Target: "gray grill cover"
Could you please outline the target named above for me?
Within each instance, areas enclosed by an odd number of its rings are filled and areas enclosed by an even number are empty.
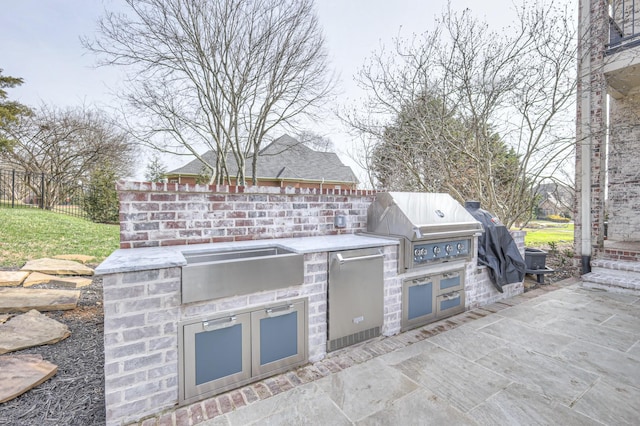
[[[372,233],[386,235],[403,236],[412,241],[470,235],[483,230],[482,225],[460,204],[448,194],[444,193],[387,192],[377,194],[376,198],[368,210],[367,230]]]
[[[522,282],[524,278],[526,266],[521,254],[508,229],[494,216],[489,212],[480,208],[479,202],[466,202],[466,208],[477,220],[481,222],[485,231],[478,241],[478,263],[481,265],[486,265],[492,282],[497,290],[502,293],[504,285]]]

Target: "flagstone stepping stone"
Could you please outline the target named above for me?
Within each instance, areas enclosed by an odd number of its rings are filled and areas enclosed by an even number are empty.
[[[38,272],[31,272],[21,285],[24,287],[30,287],[34,285],[42,284],[46,284],[53,280],[57,279],[58,277],[54,275],[45,274]]]
[[[95,259],[95,257],[93,256],[78,254],[68,254],[64,255],[56,255],[52,257],[55,259],[68,260],[80,262],[80,263],[85,264]]]
[[[40,284],[49,284],[49,285],[61,288],[82,288],[91,285],[93,279],[83,277],[57,276],[36,272],[32,272],[23,283],[23,287],[25,288]]]
[[[68,310],[76,308],[80,294],[80,290],[54,289],[48,289],[16,288],[11,287],[9,288],[0,288],[0,313],[25,312],[34,309],[39,311]]]
[[[74,261],[59,259],[44,258],[28,261],[20,270],[27,271],[38,272],[55,275],[71,275],[90,276],[94,274],[94,270],[80,263]]]
[[[18,286],[26,279],[29,274],[29,271],[0,271],[0,286]]]
[[[33,354],[23,354],[19,355],[8,355],[0,356],[0,404],[17,397],[47,380],[57,373],[57,369],[56,365],[44,360],[41,355]]]
[[[62,287],[73,288],[80,288],[88,286],[92,284],[92,279],[87,278],[83,277],[55,277],[49,284]]]
[[[56,343],[70,336],[70,331],[66,325],[46,316],[35,310],[31,310],[26,313],[14,316],[8,321],[0,325],[0,354],[2,354],[27,348],[37,346]]]

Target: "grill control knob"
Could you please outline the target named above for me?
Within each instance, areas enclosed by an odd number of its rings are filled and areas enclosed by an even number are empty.
[[[433,250],[434,255],[438,255],[440,253],[441,249],[439,246],[435,246],[434,245]]]
[[[464,248],[464,244],[462,243],[457,243],[457,249],[459,252],[463,250]]]
[[[453,249],[452,245],[451,244],[447,244],[445,247],[445,250],[446,254],[451,254],[451,253]]]

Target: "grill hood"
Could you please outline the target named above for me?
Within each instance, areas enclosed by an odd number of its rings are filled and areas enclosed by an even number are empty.
[[[367,231],[373,233],[381,235],[402,236],[412,241],[441,238],[448,238],[472,235],[483,231],[482,225],[460,204],[447,193],[390,192],[378,194],[368,210]]]

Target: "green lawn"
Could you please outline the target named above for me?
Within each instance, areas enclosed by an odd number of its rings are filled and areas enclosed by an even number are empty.
[[[20,209],[0,208],[0,267],[21,267],[27,260],[63,254],[82,254],[97,257],[92,263],[99,263],[119,247],[119,225],[112,225],[98,224],[82,219],[65,215],[37,209]]]
[[[555,243],[558,247],[563,246],[570,246],[573,244],[574,236],[574,223],[558,223],[543,221],[530,222],[527,227],[522,230],[527,232],[525,239],[525,246],[546,249],[550,249],[550,243]]]

